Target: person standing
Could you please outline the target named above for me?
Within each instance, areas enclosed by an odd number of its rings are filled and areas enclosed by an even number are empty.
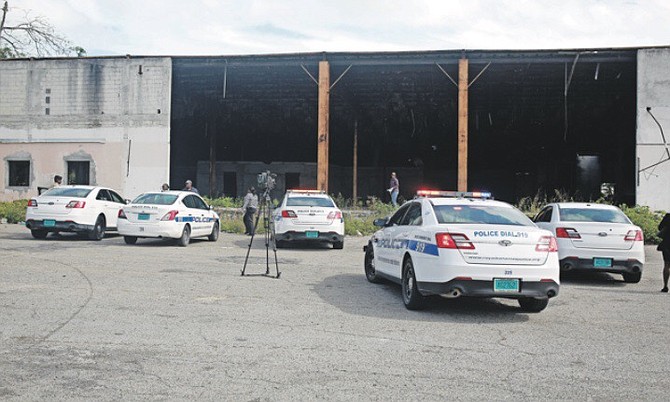
[[[392,172],[388,191],[390,192],[391,198],[392,203],[394,207],[397,207],[397,199],[399,192],[399,181],[395,172]]]
[[[52,186],[52,188],[60,187],[62,184],[62,176],[58,175],[55,175],[54,178],[54,182]]]
[[[170,189],[168,184],[167,183],[163,183],[165,184],[162,184],[161,188],[161,192],[169,191]]]
[[[657,250],[662,252],[664,262],[663,275],[663,287],[661,292],[668,293],[668,281],[670,277],[670,213],[666,213],[664,217],[660,223],[658,227],[659,233],[658,235],[662,240],[658,246]]]
[[[258,207],[258,198],[255,192],[254,187],[249,187],[248,192],[244,198],[244,203],[242,208],[244,212],[243,220],[245,227],[245,235],[254,235],[254,215],[257,211]]]
[[[185,189],[184,187],[182,191],[188,191],[193,192],[197,194],[199,194],[199,192],[197,188],[193,187],[192,182],[191,180],[187,180],[185,183]]]

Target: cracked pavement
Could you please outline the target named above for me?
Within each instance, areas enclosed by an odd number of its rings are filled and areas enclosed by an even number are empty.
[[[391,284],[374,285],[366,282],[362,267],[365,238],[347,237],[344,251],[317,247],[278,250],[281,279],[239,276],[249,242],[246,236],[222,234],[217,243],[195,240],[186,249],[156,240],[140,240],[136,246],[125,245],[121,237],[111,235],[97,243],[66,235],[34,241],[27,229],[18,225],[0,225],[0,400],[108,400],[131,399],[266,400],[397,400],[401,399],[522,400],[552,399],[571,400],[664,399],[670,386],[670,295],[660,293],[662,259],[654,247],[647,247],[647,264],[640,284],[624,284],[620,276],[607,274],[573,275],[564,278],[560,293],[541,314],[521,313],[516,302],[498,299],[435,300],[428,311],[408,312],[402,304],[399,286]],[[259,237],[251,252],[249,273],[265,273],[265,250]]]

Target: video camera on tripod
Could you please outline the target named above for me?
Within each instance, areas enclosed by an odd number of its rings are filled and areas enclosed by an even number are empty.
[[[267,193],[275,188],[276,184],[276,179],[277,175],[274,173],[272,173],[268,170],[257,175],[257,187]]]

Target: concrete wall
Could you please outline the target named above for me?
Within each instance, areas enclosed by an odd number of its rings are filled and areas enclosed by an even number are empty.
[[[646,49],[638,51],[637,92],[637,157],[638,165],[636,199],[637,204],[649,206],[653,209],[670,211],[670,159],[669,151],[670,147],[670,48],[663,49]],[[661,131],[647,108],[651,108],[651,112],[656,118],[665,132],[665,145],[663,141]]]
[[[167,58],[84,58],[79,59],[29,60],[0,60],[0,181],[0,200],[7,200],[34,197],[37,193],[37,188],[50,186],[56,173],[63,176],[67,184],[67,161],[90,161],[90,183],[112,187],[129,199],[144,191],[159,189],[161,184],[169,181],[169,155],[171,88],[171,60]],[[9,187],[8,164],[9,160],[27,160],[31,162],[30,184],[26,187]]]

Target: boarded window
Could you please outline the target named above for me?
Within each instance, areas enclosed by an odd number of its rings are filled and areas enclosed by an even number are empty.
[[[16,187],[28,187],[30,184],[30,161],[8,161],[9,181],[9,186]]]

